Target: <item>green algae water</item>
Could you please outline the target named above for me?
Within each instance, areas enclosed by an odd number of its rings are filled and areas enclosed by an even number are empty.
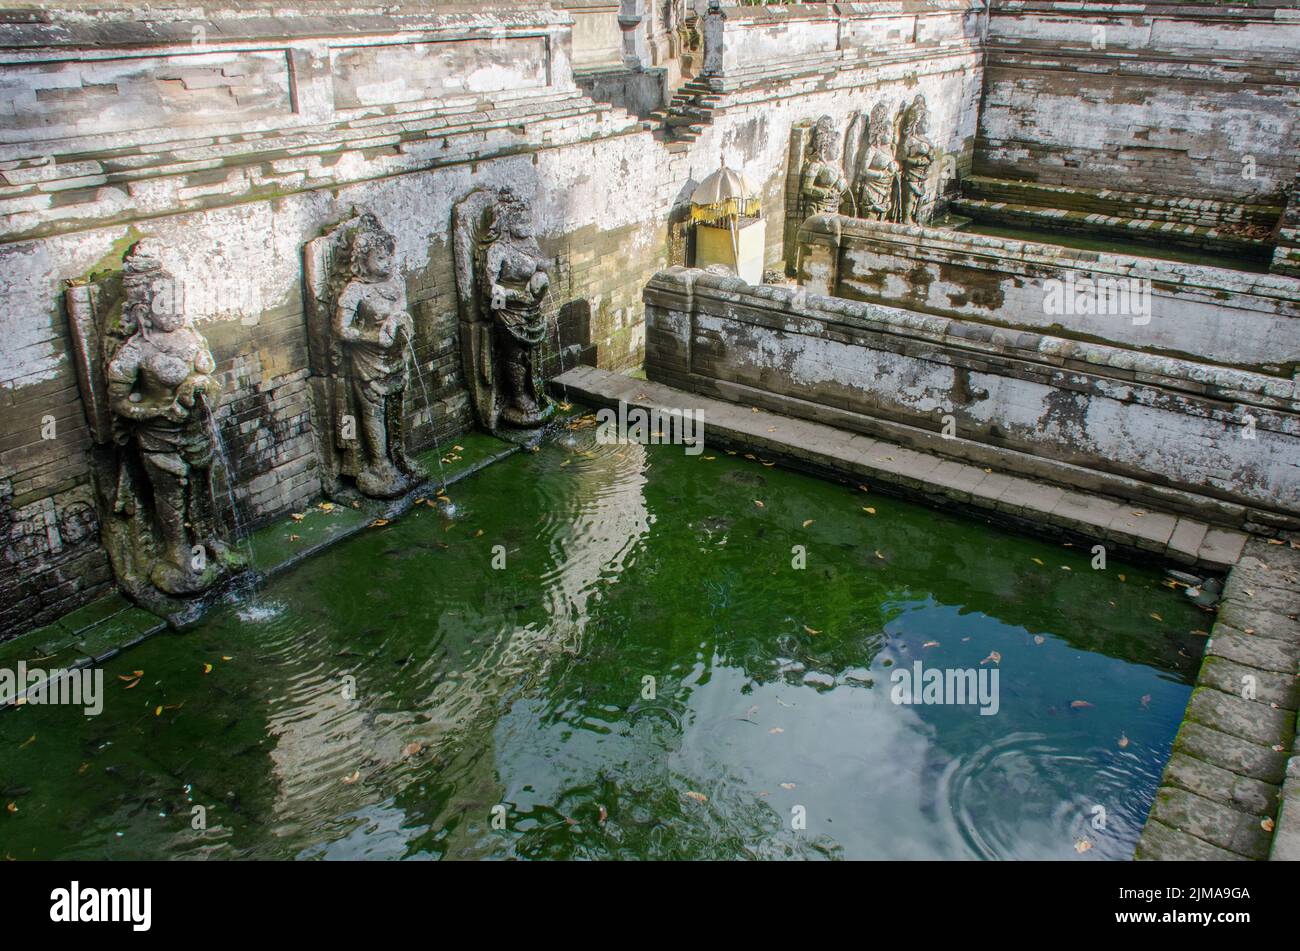
[[[1092,571],[1090,551],[1010,535],[988,525],[708,448],[693,458],[676,446],[598,445],[589,428],[495,464],[451,488],[451,507],[421,507],[394,524],[374,527],[264,585],[253,600],[221,607],[193,631],[157,636],[106,665],[104,713],[87,719],[78,708],[25,706],[0,716],[0,835],[5,858],[657,858],[1130,858],[1187,701],[1209,619],[1153,571],[1116,562]],[[999,671],[997,706],[894,703],[891,674],[925,668]]]

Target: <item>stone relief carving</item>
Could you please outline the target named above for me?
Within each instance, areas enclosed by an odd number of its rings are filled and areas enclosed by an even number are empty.
[[[322,346],[332,438],[328,462],[333,477],[349,477],[363,495],[384,499],[398,497],[422,481],[425,475],[406,454],[405,399],[410,379],[408,356],[413,352],[414,326],[408,310],[405,284],[395,265],[395,240],[371,212],[357,214],[306,246],[304,264],[314,334]]]
[[[813,127],[808,148],[809,153],[800,177],[801,219],[818,214],[836,213],[850,187],[838,157],[840,137],[830,116],[822,116]]]
[[[173,615],[184,610],[174,599],[191,598],[211,588],[244,561],[225,540],[217,519],[211,471],[219,440],[213,418],[223,390],[215,375],[215,362],[204,338],[185,321],[179,283],[162,265],[159,246],[145,238],[128,250],[120,274],[103,276],[68,287],[66,299],[82,392],[96,445],[92,457],[103,540],[118,579],[127,593],[163,614]]]
[[[857,217],[881,221],[894,221],[900,207],[900,167],[896,152],[897,147],[895,126],[886,104],[882,101],[872,109],[866,132],[866,145],[857,164],[856,189]]]
[[[918,95],[909,103],[902,105],[893,117],[884,101],[875,104],[860,136],[862,147],[853,159],[855,215],[865,219],[912,224],[925,223],[934,197],[930,192],[930,171],[936,156],[934,145],[928,137],[928,108],[924,95]]]
[[[550,260],[543,256],[534,236],[531,207],[524,198],[507,187],[497,191],[477,189],[454,207],[453,232],[457,290],[460,310],[462,351],[466,380],[480,424],[489,432],[497,432],[502,423],[517,429],[537,429],[555,409],[541,392],[536,374],[537,348],[546,337],[548,322],[541,305],[549,286]]]
[[[898,219],[904,223],[913,224],[920,223],[932,196],[928,195],[928,180],[930,168],[935,158],[935,149],[928,137],[928,108],[924,95],[918,94],[903,111],[900,121],[899,140],[899,162],[902,172],[901,200]]]
[[[802,119],[792,125],[787,163],[784,245],[787,275],[793,276],[797,271],[797,235],[800,225],[811,215],[837,212],[849,188],[838,155],[839,136],[830,117],[824,116],[814,122]]]

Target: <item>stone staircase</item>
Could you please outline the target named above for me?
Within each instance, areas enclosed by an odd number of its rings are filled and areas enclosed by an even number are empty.
[[[685,83],[679,88],[664,110],[653,113],[650,118],[658,128],[657,132],[668,145],[669,151],[681,151],[687,149],[713,121],[714,114],[724,96],[713,87],[707,77],[697,76]]]

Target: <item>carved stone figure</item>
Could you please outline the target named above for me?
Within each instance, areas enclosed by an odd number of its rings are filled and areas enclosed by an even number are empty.
[[[809,145],[809,156],[803,167],[800,183],[801,220],[813,215],[838,212],[849,185],[838,158],[839,136],[830,117],[822,116],[813,128]]]
[[[903,113],[900,130],[900,163],[902,170],[902,182],[899,221],[910,224],[919,223],[928,200],[927,185],[930,168],[935,158],[934,146],[927,137],[928,125],[928,108],[924,97],[918,94]]]
[[[369,211],[349,219],[307,246],[305,260],[306,279],[313,292],[316,333],[327,332],[326,372],[332,396],[335,459],[331,468],[340,476],[352,477],[359,492],[374,498],[395,498],[422,482],[424,474],[406,455],[405,398],[410,380],[408,357],[413,351],[414,327],[409,313],[404,281],[394,265],[395,240]]]
[[[126,253],[118,287],[109,280],[69,287],[67,298],[82,390],[97,446],[92,456],[101,511],[101,535],[117,577],[129,594],[166,614],[175,613],[175,598],[189,598],[210,588],[243,560],[225,542],[217,522],[211,472],[217,439],[212,417],[222,392],[212,355],[203,337],[185,322],[178,282],[162,266],[159,248],[151,239],[141,240]]]
[[[867,132],[867,146],[858,163],[857,180],[857,217],[881,221],[895,220],[900,206],[900,167],[895,153],[896,149],[894,124],[885,102],[880,102],[872,109]]]
[[[546,337],[548,324],[541,304],[549,286],[548,270],[552,262],[543,255],[534,236],[531,209],[527,201],[507,187],[495,192],[479,188],[454,208],[453,234],[465,374],[480,424],[492,433],[503,423],[519,429],[536,429],[553,413],[553,406],[540,391],[535,368],[537,348]]]

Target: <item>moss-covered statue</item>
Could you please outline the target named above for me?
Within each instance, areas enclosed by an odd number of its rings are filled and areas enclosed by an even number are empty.
[[[334,313],[334,332],[341,347],[364,463],[355,476],[357,488],[368,497],[392,498],[412,487],[417,468],[405,457],[404,399],[410,381],[407,359],[415,329],[408,310],[405,286],[394,265],[395,239],[375,223],[358,229],[353,238],[350,256],[350,278],[340,291]]]
[[[935,148],[927,137],[928,125],[928,108],[924,96],[918,94],[904,111],[900,125],[899,161],[902,169],[901,203],[899,211],[899,220],[906,224],[922,223],[924,213],[929,202],[928,189],[929,172],[935,157]]]
[[[900,169],[896,154],[896,138],[894,122],[885,103],[881,102],[872,109],[866,134],[866,146],[858,163],[856,187],[858,217],[880,221],[896,221],[900,206]]]
[[[202,336],[185,323],[178,284],[162,267],[157,247],[146,238],[130,249],[123,262],[121,310],[104,339],[107,358],[104,375],[113,439],[120,452],[111,516],[135,523],[125,531],[107,531],[104,537],[117,566],[140,582],[143,576],[163,594],[186,597],[206,590],[239,561],[222,538],[215,517],[212,471],[216,437],[211,415],[222,394],[212,354]],[[129,546],[130,551],[112,551],[114,546]]]
[[[532,430],[542,425],[555,409],[540,389],[536,366],[538,349],[547,336],[548,322],[542,303],[549,287],[548,270],[553,263],[542,254],[534,235],[531,208],[525,199],[507,187],[497,191],[475,190],[454,208],[453,235],[465,376],[481,426],[494,433],[502,424],[517,429]]]
[[[423,482],[427,475],[407,455],[406,397],[410,383],[409,359],[414,355],[414,324],[409,312],[405,283],[395,264],[395,239],[370,211],[358,212],[304,246],[304,273],[308,294],[309,349],[315,380],[321,394],[318,406],[327,413],[320,426],[334,437],[323,446],[326,492],[343,497],[353,494],[349,480],[362,495],[382,499],[397,498]]]
[[[799,192],[801,220],[813,215],[837,213],[849,189],[849,185],[838,157],[840,137],[830,116],[822,116],[812,129],[809,145],[809,155],[802,169]]]

